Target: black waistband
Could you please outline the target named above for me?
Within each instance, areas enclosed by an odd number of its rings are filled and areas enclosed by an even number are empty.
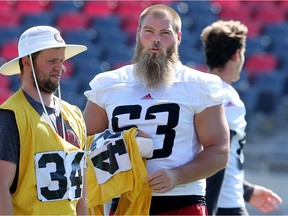
[[[205,198],[204,196],[190,195],[187,195],[183,196],[153,196],[151,201],[150,214],[150,215],[157,214],[161,213],[162,212],[172,211],[181,208],[188,206],[195,205],[206,205]],[[116,211],[119,198],[116,198],[112,200],[111,209],[114,211]]]

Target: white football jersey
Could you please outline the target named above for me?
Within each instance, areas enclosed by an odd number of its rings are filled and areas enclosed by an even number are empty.
[[[226,117],[229,125],[230,133],[231,131],[230,138],[231,141],[230,146],[230,154],[228,164],[225,171],[225,174],[220,193],[218,200],[218,208],[237,208],[245,206],[245,202],[243,196],[243,183],[244,179],[243,162],[244,164],[243,146],[245,143],[245,134],[246,122],[245,117],[246,113],[245,106],[235,89],[230,85],[224,82],[223,83],[223,89],[225,90],[226,96],[224,101]]]
[[[179,61],[175,71],[175,80],[172,86],[167,88],[146,89],[133,74],[133,65],[128,65],[115,70],[98,74],[90,83],[91,89],[84,93],[88,100],[93,102],[105,109],[108,117],[110,131],[118,131],[136,126],[141,130],[150,134],[153,140],[154,148],[153,157],[147,160],[147,169],[149,173],[153,172],[162,168],[167,169],[184,164],[192,160],[201,150],[201,146],[198,141],[194,125],[194,116],[208,107],[221,104],[223,100],[222,81],[218,76],[194,70],[183,65]],[[163,195],[205,195],[205,179],[199,181],[177,186],[171,191]]]

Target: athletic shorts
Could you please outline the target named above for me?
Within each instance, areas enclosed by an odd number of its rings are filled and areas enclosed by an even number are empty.
[[[193,195],[194,196],[160,196],[152,197],[150,211],[150,215],[184,215],[207,216],[208,212],[206,206],[205,197],[201,196],[197,196]],[[110,215],[114,215],[115,212],[117,208],[118,200],[120,199],[113,199],[111,204],[111,208],[109,214]]]

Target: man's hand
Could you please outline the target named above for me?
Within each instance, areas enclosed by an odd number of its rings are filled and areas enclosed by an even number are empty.
[[[282,204],[282,200],[277,194],[270,190],[264,187],[258,185],[254,185],[254,189],[251,197],[249,201],[249,205],[250,204],[256,208],[264,213],[269,213],[277,209],[279,204]]]
[[[177,178],[176,173],[172,170],[162,169],[150,174],[147,178],[147,180],[149,183],[150,188],[154,191],[152,192],[161,193],[165,193],[173,189],[177,183]]]

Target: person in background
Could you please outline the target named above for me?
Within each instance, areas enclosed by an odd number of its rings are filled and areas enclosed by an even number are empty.
[[[151,201],[150,214],[155,215],[159,214],[174,215],[207,215],[205,200],[205,178],[224,168],[228,160],[229,146],[229,131],[222,103],[223,99],[222,84],[221,79],[217,76],[200,72],[185,66],[179,61],[178,47],[181,42],[182,35],[181,30],[181,20],[178,14],[170,7],[162,4],[156,4],[147,8],[141,13],[138,24],[135,50],[133,58],[133,64],[124,66],[115,70],[101,73],[95,76],[90,83],[91,89],[84,93],[88,101],[83,113],[86,123],[88,136],[109,129],[112,133],[135,127],[151,136],[154,148],[153,156],[147,159],[146,167],[148,171],[147,181],[153,192]],[[110,214],[114,213],[117,206],[117,199],[113,199]]]
[[[277,194],[266,188],[261,186],[251,184],[245,181],[243,166],[244,161],[243,148],[245,146],[246,138],[245,130],[247,125],[245,118],[246,113],[245,106],[238,94],[231,84],[239,79],[240,75],[245,59],[244,55],[245,51],[247,34],[248,30],[246,26],[240,22],[231,20],[227,21],[219,20],[205,28],[201,35],[207,65],[210,73],[219,76],[223,82],[223,89],[225,90],[226,96],[224,101],[226,117],[229,125],[230,133],[230,153],[228,165],[225,169],[212,176],[207,179],[207,189],[206,197],[208,205],[209,214],[226,215],[249,215],[245,206],[245,200],[252,205],[263,212],[268,213],[276,209],[278,205],[283,202]]]
[[[0,106],[0,168],[1,172],[0,181],[0,215],[7,215],[17,214],[24,215],[66,215],[87,214],[87,207],[85,191],[85,174],[84,170],[85,160],[84,150],[86,135],[85,121],[79,108],[61,100],[60,87],[60,82],[63,71],[63,61],[68,59],[86,50],[86,46],[66,44],[58,30],[50,26],[36,26],[28,29],[20,36],[18,44],[18,57],[0,66],[0,73],[4,75],[20,74],[21,82],[21,88]],[[58,89],[58,97],[53,94]]]

